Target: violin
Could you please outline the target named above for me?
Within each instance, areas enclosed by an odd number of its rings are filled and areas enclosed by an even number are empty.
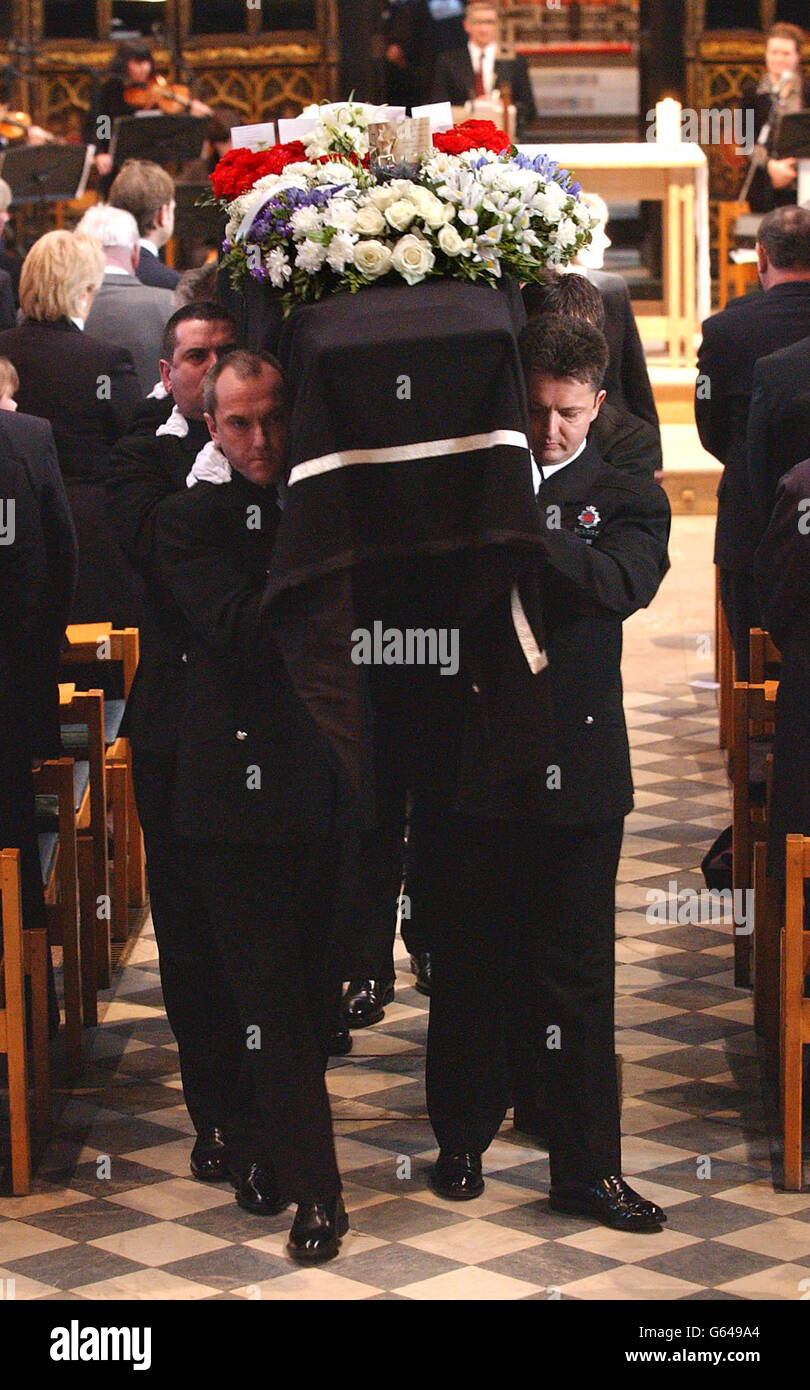
[[[133,85],[126,87],[123,94],[125,102],[130,106],[139,110],[159,110],[165,114],[174,115],[185,113],[196,115],[210,114],[210,108],[191,96],[189,87],[181,84],[169,83],[164,76],[155,74],[146,83]]]
[[[11,111],[8,106],[0,106],[0,139],[9,142],[21,142],[33,145],[38,145],[55,142],[56,137],[43,128],[33,124],[31,116],[23,111]]]

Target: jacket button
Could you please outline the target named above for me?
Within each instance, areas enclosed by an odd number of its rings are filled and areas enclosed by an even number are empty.
[[[188,659],[188,653],[184,652],[181,657],[182,662],[187,663]]]
[[[592,716],[588,715],[585,720],[586,725],[591,725],[595,722]]]
[[[245,740],[247,737],[247,732],[242,730],[236,731],[236,736],[237,740]]]

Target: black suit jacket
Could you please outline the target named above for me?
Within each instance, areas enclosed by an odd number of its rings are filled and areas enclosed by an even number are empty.
[[[625,816],[633,806],[633,794],[628,742],[622,702],[621,658],[623,621],[653,599],[669,566],[667,551],[671,512],[665,493],[656,483],[607,467],[589,440],[583,455],[541,484],[536,501],[545,534],[545,552],[540,574],[554,716],[551,771],[544,774],[535,813],[543,820],[563,824],[597,823]]]
[[[755,366],[747,432],[747,463],[758,537],[763,534],[771,514],[778,482],[781,476],[810,455],[810,336],[759,360]]]
[[[602,403],[599,413],[590,430],[590,440],[603,461],[612,467],[653,481],[655,472],[663,466],[660,432],[646,420],[640,419],[624,408],[607,400]]]
[[[0,459],[3,464],[3,499],[15,499],[16,536],[12,545],[0,547],[3,570],[3,629],[13,646],[5,653],[16,652],[17,674],[14,683],[2,682],[5,696],[16,702],[19,735],[27,728],[32,750],[41,756],[58,756],[60,750],[57,688],[59,655],[74,593],[77,567],[77,541],[66,494],[59,470],[52,432],[47,422],[23,415],[0,411]]]
[[[765,623],[782,653],[782,659],[776,709],[771,813],[769,819],[769,870],[784,877],[785,853],[784,838],[789,832],[810,835],[810,741],[808,737],[808,712],[810,708],[810,515],[806,504],[810,493],[810,460],[804,460],[779,480],[772,517],[755,557],[755,571]]]
[[[475,76],[467,44],[461,47],[449,49],[439,55],[435,67],[431,97],[432,102],[448,101],[455,106],[460,106],[473,99],[475,92]],[[537,117],[526,58],[518,53],[513,60],[496,60],[496,82],[510,82],[517,117],[518,137],[526,126],[535,122]]]
[[[140,576],[145,588],[140,627],[140,660],[128,701],[123,732],[132,740],[139,815],[146,830],[164,831],[169,819],[178,731],[186,694],[187,658],[190,636],[189,625],[159,575],[156,562],[155,528],[159,504],[175,493],[185,493],[187,477],[197,453],[210,439],[203,421],[189,421],[189,436],[156,435],[155,418],[119,441],[112,452],[107,487],[107,511],[125,554]],[[161,402],[165,419],[174,402]]]
[[[604,332],[609,348],[609,364],[604,384],[610,403],[621,404],[634,415],[649,422],[658,433],[659,422],[645,357],[626,282],[621,275],[599,270],[587,270],[587,278],[599,290],[605,308],[605,323]]]
[[[810,282],[785,282],[763,293],[754,293],[732,301],[724,310],[704,321],[703,338],[698,357],[698,378],[695,402],[696,421],[702,445],[725,465],[718,491],[718,512],[714,559],[717,564],[727,570],[750,573],[758,536],[748,474],[746,443],[747,421],[753,386],[754,368],[759,359],[810,335]]]
[[[166,265],[159,257],[141,248],[137,270],[137,277],[143,284],[155,287],[174,289],[178,284],[180,277],[180,273]]]
[[[329,834],[336,805],[336,783],[319,732],[291,684],[272,633],[263,602],[268,566],[280,516],[275,486],[258,488],[235,473],[229,484],[200,483],[162,502],[156,517],[156,553],[159,572],[190,627],[187,695],[179,730],[172,825],[176,833],[195,840],[281,844]]]
[[[13,328],[16,323],[16,303],[13,285],[10,274],[0,267],[0,332]]]
[[[0,268],[8,273],[11,279],[15,310],[19,304],[19,284],[23,262],[19,256],[11,254],[5,247],[0,238]]]

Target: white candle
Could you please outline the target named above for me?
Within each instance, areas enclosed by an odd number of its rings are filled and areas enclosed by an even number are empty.
[[[682,108],[680,103],[672,98],[666,98],[656,103],[656,143],[664,145],[676,145],[681,143],[681,124]]]

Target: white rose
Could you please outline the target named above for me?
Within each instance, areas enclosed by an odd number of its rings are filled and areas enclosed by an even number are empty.
[[[355,266],[367,279],[375,279],[386,274],[391,269],[392,259],[391,250],[383,243],[375,239],[358,242],[353,248],[353,257]]]
[[[456,256],[460,254],[465,245],[464,241],[454,226],[446,225],[440,229],[438,236],[438,242],[441,249],[447,256]]]
[[[391,265],[406,281],[410,285],[414,285],[422,281],[435,264],[435,257],[428,243],[421,238],[414,235],[408,235],[401,238],[396,244],[391,259]]]
[[[401,198],[389,206],[385,212],[385,217],[388,223],[397,231],[406,231],[413,221],[417,214],[416,208],[410,200]]]
[[[384,211],[396,201],[400,195],[392,188],[391,184],[383,184],[370,189],[368,195],[371,202],[379,210]]]
[[[385,230],[386,223],[381,211],[371,203],[369,203],[359,209],[356,217],[354,229],[358,234],[376,236]]]

